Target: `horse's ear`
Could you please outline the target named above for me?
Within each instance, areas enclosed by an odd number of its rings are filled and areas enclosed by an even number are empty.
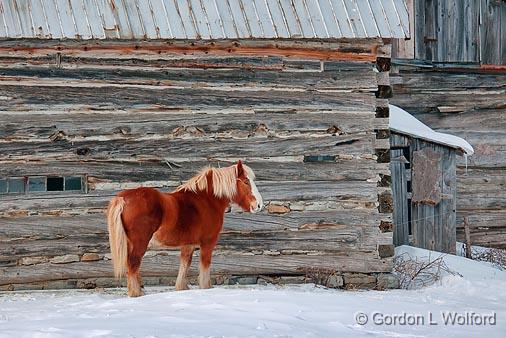
[[[241,160],[238,160],[237,165],[237,176],[239,177],[244,176],[244,170]]]

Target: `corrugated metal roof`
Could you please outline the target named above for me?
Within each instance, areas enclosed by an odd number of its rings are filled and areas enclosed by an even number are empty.
[[[328,39],[343,38],[404,38],[409,37],[409,23],[407,7],[404,0],[0,0],[0,38],[90,39],[220,39],[255,38],[259,39],[294,38]]]

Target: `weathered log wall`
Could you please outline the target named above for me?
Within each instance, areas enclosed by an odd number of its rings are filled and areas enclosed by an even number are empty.
[[[23,45],[6,41],[0,48],[0,164],[2,177],[37,175],[86,175],[88,193],[0,194],[0,288],[113,285],[103,211],[109,199],[118,191],[127,187],[154,186],[169,191],[191,176],[203,165],[226,166],[241,158],[256,171],[259,189],[268,204],[264,212],[253,216],[232,210],[226,217],[226,224],[215,254],[213,272],[218,275],[304,275],[311,269],[323,269],[338,276],[337,284],[373,284],[379,280],[372,275],[391,271],[393,250],[391,232],[381,232],[380,225],[390,224],[391,203],[390,188],[384,182],[389,175],[388,160],[377,156],[389,150],[387,100],[378,98],[383,114],[376,114],[378,83],[388,81],[388,72],[374,72],[376,57],[389,57],[388,48],[378,47],[379,41],[320,43],[277,42],[270,44],[226,42],[185,44],[156,42],[148,43],[68,43],[23,41]],[[177,274],[177,260],[174,251],[155,251],[148,254],[143,265],[143,274],[152,278],[152,284]]]
[[[445,70],[422,69],[414,67],[401,67],[391,77],[394,93],[391,102],[405,109],[433,129],[443,132],[452,133],[466,139],[475,148],[475,154],[466,161],[463,157],[457,157],[457,240],[464,241],[463,217],[468,216],[471,229],[472,244],[506,248],[506,164],[506,100],[506,72],[465,69]]]
[[[504,38],[504,29],[506,22],[506,7],[503,0],[406,0],[410,21],[410,40],[395,39],[393,43],[392,56],[396,58],[422,60],[436,64],[452,64],[452,63],[502,66],[506,65],[506,42]]]

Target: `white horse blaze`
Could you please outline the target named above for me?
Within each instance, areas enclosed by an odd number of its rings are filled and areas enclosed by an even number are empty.
[[[258,190],[256,185],[251,177],[250,178],[248,174],[248,180],[249,178],[252,193],[254,196],[256,200],[258,207],[259,205],[258,209],[253,209],[250,211],[259,211],[262,209],[263,205],[263,200]]]

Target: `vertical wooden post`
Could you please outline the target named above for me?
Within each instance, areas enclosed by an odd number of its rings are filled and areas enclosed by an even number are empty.
[[[472,251],[470,235],[470,227],[467,216],[465,216],[464,219],[464,228],[465,234],[466,254],[466,258],[472,258]]]

